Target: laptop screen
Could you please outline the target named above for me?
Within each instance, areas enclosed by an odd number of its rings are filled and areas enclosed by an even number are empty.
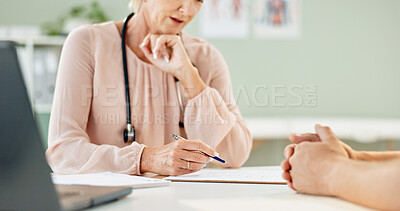
[[[0,128],[0,210],[60,210],[57,196],[51,180],[40,136],[35,122],[18,61],[16,50],[12,42],[0,41]]]

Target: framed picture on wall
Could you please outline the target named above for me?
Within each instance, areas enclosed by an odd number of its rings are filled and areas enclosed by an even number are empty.
[[[215,38],[247,38],[249,33],[248,10],[249,9],[248,4],[249,4],[248,0],[208,0],[205,1],[201,12],[200,29],[202,35],[206,37]]]
[[[275,39],[297,39],[301,37],[301,0],[255,0],[253,7],[253,14],[254,19],[253,24],[254,36],[258,38]]]

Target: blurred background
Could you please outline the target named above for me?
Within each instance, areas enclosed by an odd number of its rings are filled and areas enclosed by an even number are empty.
[[[205,5],[200,13],[185,29],[189,34],[203,38],[212,43],[224,56],[230,68],[231,76],[235,98],[246,121],[254,136],[254,150],[246,165],[278,165],[283,158],[282,151],[289,142],[286,137],[290,133],[312,132],[314,122],[331,125],[338,136],[357,150],[400,150],[400,1],[396,0],[280,0],[281,10],[274,0],[204,0]],[[18,42],[21,63],[43,137],[46,145],[48,123],[59,56],[65,36],[72,29],[79,25],[89,23],[121,20],[129,14],[128,0],[99,1],[24,0],[0,1],[0,39],[10,39]]]

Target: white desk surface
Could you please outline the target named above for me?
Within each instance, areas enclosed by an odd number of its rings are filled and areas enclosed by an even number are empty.
[[[366,208],[337,198],[316,196],[299,194],[284,185],[248,184],[208,183],[178,182],[172,182],[170,186],[154,188],[136,189],[127,197],[117,201],[93,208],[92,210],[134,210],[143,211],[147,210],[156,211],[170,210],[177,211],[206,210],[227,211],[260,210],[337,210],[370,210]],[[261,168],[279,168],[277,167],[258,167]]]
[[[318,123],[323,125],[330,126],[339,138],[357,141],[363,143],[368,143],[383,140],[400,140],[400,119],[366,118],[244,118],[245,121],[254,139],[287,139],[290,133],[314,133],[314,125]]]

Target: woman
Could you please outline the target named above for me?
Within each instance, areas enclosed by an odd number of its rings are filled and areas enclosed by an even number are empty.
[[[132,123],[135,130],[135,139],[133,143],[125,143],[123,133],[127,126],[127,116],[121,42],[124,22],[110,22],[82,27],[72,32],[65,42],[61,58],[49,129],[49,147],[46,153],[50,165],[54,172],[69,174],[108,171],[138,175],[148,171],[165,175],[177,175],[195,172],[203,168],[211,159],[197,151],[213,156],[218,155],[227,161],[222,167],[239,167],[247,160],[252,145],[251,136],[243,121],[232,94],[228,68],[223,58],[217,50],[205,41],[188,35],[181,31],[194,17],[202,6],[202,0],[131,0],[137,13],[126,23],[126,52],[128,75],[130,104]],[[174,141],[170,135],[172,133],[187,137],[188,141]]]

